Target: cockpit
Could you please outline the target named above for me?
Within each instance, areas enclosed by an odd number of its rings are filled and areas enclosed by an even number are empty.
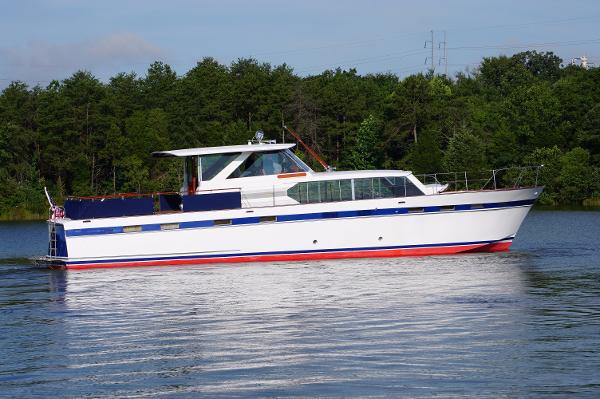
[[[290,150],[295,144],[251,144],[244,146],[236,146],[192,149],[156,152],[152,154],[156,157],[165,157],[172,156],[184,158],[184,180],[181,189],[181,194],[193,194],[203,188],[214,189],[216,183],[228,186],[227,181],[233,183],[233,179],[267,176],[295,173],[312,173],[312,169]]]

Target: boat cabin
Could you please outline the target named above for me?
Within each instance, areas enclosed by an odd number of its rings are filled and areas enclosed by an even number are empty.
[[[408,171],[381,171],[315,172],[291,151],[295,144],[249,143],[248,145],[163,151],[152,153],[156,157],[184,157],[184,180],[180,190],[182,197],[193,195],[205,195],[210,192],[231,190],[240,192],[242,207],[256,207],[371,199],[423,195],[432,191],[431,187],[424,186]]]
[[[315,172],[291,151],[295,144],[260,143],[231,146],[183,149],[153,152],[154,157],[177,157],[183,159],[184,177],[179,192],[148,195],[137,194],[129,195],[122,194],[106,197],[71,198],[65,202],[65,211],[68,218],[77,219],[147,215],[155,213],[208,211],[217,210],[307,204],[416,196],[432,194],[442,190],[432,185],[423,185],[411,172],[375,170],[361,171],[337,171]]]

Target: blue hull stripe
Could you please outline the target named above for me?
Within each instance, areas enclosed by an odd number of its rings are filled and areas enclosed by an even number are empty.
[[[310,250],[277,251],[261,252],[239,253],[198,255],[184,256],[152,257],[142,258],[110,259],[82,261],[67,261],[66,265],[96,264],[103,263],[136,262],[163,260],[196,259],[225,258],[272,255],[290,255],[297,254],[322,253],[360,251],[370,251],[383,250],[406,249],[423,248],[456,246],[479,245],[484,245],[497,243],[508,240],[513,240],[515,236],[511,236],[498,240],[476,241],[470,242],[448,243],[423,244],[394,246],[370,247],[341,248]]]
[[[406,214],[421,214],[442,211],[442,206],[427,206],[429,207],[401,208],[389,208],[347,211],[338,211],[296,214],[280,215],[276,215],[276,222],[282,222],[297,221],[347,218],[371,216],[382,216]],[[505,208],[531,205],[536,201],[532,199],[530,200],[524,200],[494,203],[448,205],[448,207],[454,207],[454,210],[443,211],[445,213],[474,210]],[[65,231],[67,236],[80,236],[95,235],[118,234],[124,232],[124,226],[119,226],[115,227],[107,227],[74,229]],[[211,227],[215,225],[214,220],[203,220],[199,221],[179,222],[179,229]],[[231,219],[231,225],[257,224],[260,223],[260,217],[244,217]],[[157,231],[161,230],[161,224],[145,224],[140,226],[143,232],[148,231]]]

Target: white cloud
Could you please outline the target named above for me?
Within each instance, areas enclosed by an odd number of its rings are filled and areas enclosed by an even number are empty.
[[[0,86],[6,86],[10,80],[19,80],[34,84],[38,82],[44,83],[53,79],[62,79],[68,76],[76,70],[85,69],[95,73],[114,75],[118,72],[146,69],[148,65],[154,61],[165,57],[165,51],[157,46],[153,45],[136,34],[125,32],[73,43],[64,43],[60,44],[43,41],[32,41],[21,47],[0,48]]]

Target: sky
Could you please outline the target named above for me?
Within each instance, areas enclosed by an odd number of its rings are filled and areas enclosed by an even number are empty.
[[[600,0],[504,0],[500,1],[478,0],[388,0],[339,1],[325,0],[278,1],[274,0],[104,0],[100,1],[52,0],[0,0],[0,90],[14,80],[45,86],[53,79],[63,80],[78,70],[88,70],[103,82],[120,72],[134,72],[143,77],[149,65],[156,60],[169,64],[178,74],[183,75],[204,57],[212,57],[225,64],[247,56],[273,65],[288,64],[302,77],[338,67],[344,69],[355,68],[360,74],[392,72],[402,77],[427,70],[431,65],[431,29],[433,33],[434,66],[437,73],[454,73],[475,69],[483,57],[514,53],[530,49],[556,52],[567,64],[573,58],[587,55],[596,65],[600,65]],[[446,61],[443,57],[444,33],[446,38]]]

